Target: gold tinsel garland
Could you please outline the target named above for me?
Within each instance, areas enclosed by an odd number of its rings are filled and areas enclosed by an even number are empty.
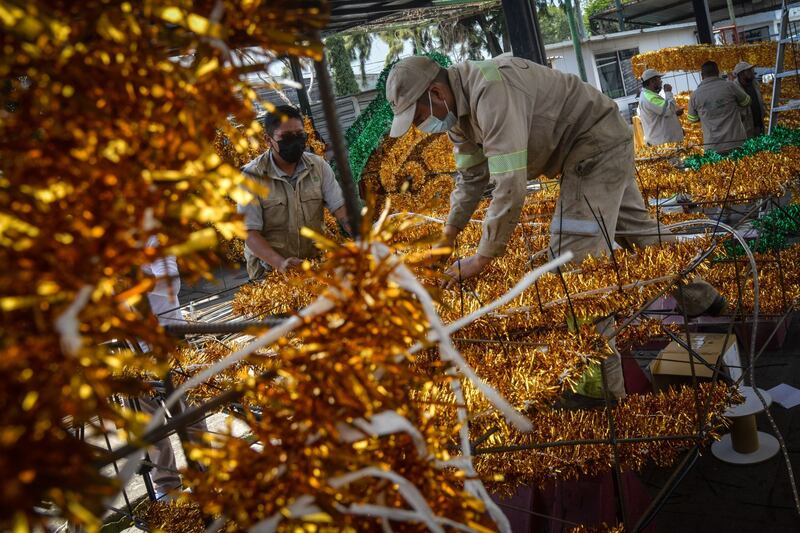
[[[278,54],[301,54],[321,58],[321,44],[312,36],[326,24],[322,3],[274,1],[267,4],[233,0],[189,2],[124,2],[120,1],[2,2],[0,75],[5,81],[0,97],[0,259],[0,308],[3,312],[0,351],[0,530],[39,528],[41,501],[51,502],[56,513],[89,530],[97,530],[103,502],[117,490],[112,479],[99,475],[94,447],[74,437],[74,429],[85,424],[100,434],[107,429],[96,420],[112,421],[133,436],[142,422],[110,400],[115,394],[137,396],[146,386],[117,372],[122,368],[159,371],[173,343],[146,309],[133,310],[153,284],[140,267],[166,255],[178,255],[183,276],[193,278],[211,271],[216,228],[227,239],[242,231],[228,198],[243,181],[241,174],[214,152],[214,136],[219,128],[243,151],[260,133],[251,103],[257,96],[240,82],[240,70],[226,61],[227,51],[244,45],[264,47]],[[152,346],[152,358],[110,353],[103,341],[139,338]],[[229,126],[229,115],[245,126],[239,131]],[[144,245],[155,234],[162,246],[155,248]],[[75,300],[74,316],[64,314]]]
[[[243,529],[269,517],[283,515],[286,527],[315,523],[317,519],[289,512],[289,507],[308,494],[337,526],[368,530],[380,527],[380,519],[345,512],[350,505],[369,504],[402,509],[409,508],[401,486],[382,482],[372,474],[363,480],[341,483],[336,480],[366,467],[397,474],[413,484],[435,514],[478,529],[490,527],[483,503],[463,488],[463,470],[437,467],[435,462],[449,460],[450,437],[435,425],[437,407],[408,401],[411,393],[448,383],[447,365],[437,361],[420,369],[407,350],[414,342],[425,340],[428,323],[417,298],[388,280],[393,269],[384,260],[372,255],[366,243],[389,230],[379,228],[360,243],[337,244],[322,240],[329,254],[318,270],[305,269],[305,277],[325,287],[322,292],[334,301],[332,310],[309,318],[290,337],[279,340],[271,363],[279,378],[267,381],[256,379],[245,385],[244,405],[255,410],[246,414],[246,424],[261,446],[255,449],[248,440],[223,435],[208,445],[195,445],[189,455],[205,467],[204,472],[188,471],[184,474],[193,491],[185,497],[199,504],[205,515],[224,514]],[[359,420],[369,421],[386,413],[405,418],[413,429],[378,436],[366,429],[356,430]]]
[[[662,72],[699,71],[703,63],[710,60],[716,62],[722,72],[730,72],[739,61],[746,61],[754,66],[765,67],[774,67],[776,58],[777,44],[774,40],[750,44],[718,46],[703,44],[664,48],[635,55],[631,60],[634,75],[639,78],[646,69],[654,69]],[[789,44],[784,65],[788,68],[792,61],[793,45]]]
[[[768,196],[781,196],[800,171],[800,147],[786,146],[776,153],[767,151],[760,152],[737,161],[727,160],[702,166],[700,170],[676,169],[670,161],[665,159],[640,163],[637,167],[637,180],[645,197],[664,197],[680,193],[689,194],[692,201],[701,202],[745,202]]]
[[[554,479],[573,479],[582,475],[595,476],[610,470],[613,459],[613,447],[608,444],[548,446],[541,449],[476,455],[476,468],[492,489],[501,494],[513,495],[519,486]],[[644,438],[651,436],[667,437],[693,436],[697,434],[698,420],[694,392],[689,386],[657,394],[631,395],[620,401],[611,411],[617,439]],[[475,420],[475,435],[497,428],[480,447],[520,446],[584,440],[610,440],[606,408],[590,410],[572,410],[556,409],[536,412],[533,416],[534,432],[524,434],[508,427],[503,421],[492,414]],[[666,468],[675,462],[696,439],[691,438],[683,439],[619,443],[617,449],[620,468],[639,471],[648,463]],[[737,400],[735,391],[724,384],[699,384],[697,393],[702,405],[707,405],[698,422],[708,430],[701,436],[701,442],[706,444],[717,436],[726,423],[722,414],[730,403]],[[502,480],[493,483],[489,481],[498,473],[502,473]]]
[[[759,292],[759,313],[780,315],[787,311],[790,305],[800,301],[800,244],[795,244],[784,250],[779,250],[766,254],[755,254],[758,270]],[[739,294],[741,288],[742,313],[749,314],[754,311],[754,297],[752,279],[748,274],[750,265],[746,258],[739,257],[736,265],[732,262],[718,262],[708,271],[707,278],[728,300],[731,313],[739,300]]]

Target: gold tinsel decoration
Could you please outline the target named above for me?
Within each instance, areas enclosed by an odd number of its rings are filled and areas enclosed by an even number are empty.
[[[194,446],[189,456],[204,465],[204,472],[186,471],[185,476],[193,491],[185,496],[198,504],[206,516],[227,515],[241,530],[271,517],[281,517],[286,528],[330,524],[364,531],[381,527],[373,512],[364,516],[347,512],[352,506],[375,505],[396,509],[408,509],[405,485],[375,477],[382,472],[391,472],[413,484],[435,514],[483,531],[491,526],[484,503],[464,488],[464,470],[455,467],[439,468],[435,462],[451,459],[450,437],[436,426],[438,407],[409,401],[412,393],[448,383],[447,365],[439,361],[420,367],[407,349],[427,337],[427,319],[417,298],[388,279],[395,267],[370,252],[370,243],[390,230],[382,226],[359,241],[339,245],[318,237],[327,250],[326,260],[315,270],[305,268],[305,277],[322,286],[321,293],[333,300],[333,307],[323,314],[307,318],[299,329],[276,343],[272,366],[279,378],[272,380],[255,379],[245,386],[246,423],[260,447],[253,447],[250,441],[223,434],[207,445]],[[408,421],[410,429],[377,436],[363,425],[388,414]],[[326,516],[289,510],[310,495],[315,506]],[[360,471],[367,472],[363,480],[341,481]],[[411,521],[409,529],[419,525]]]
[[[513,495],[520,485],[547,481],[553,479],[574,479],[580,476],[595,476],[609,471],[613,460],[613,448],[610,444],[568,445],[559,446],[558,443],[580,440],[610,440],[606,408],[589,410],[573,410],[555,409],[538,412],[532,416],[535,431],[525,434],[519,433],[492,414],[476,420],[474,431],[476,435],[498,428],[480,447],[517,446],[548,444],[540,449],[476,455],[476,468],[487,481],[496,473],[503,473],[503,479],[488,485],[499,494]],[[645,439],[641,442],[619,443],[617,447],[618,458],[621,468],[639,471],[647,464],[653,463],[662,467],[670,466],[694,443],[698,425],[694,391],[689,386],[656,394],[628,396],[611,409],[617,439]],[[707,406],[698,422],[708,430],[701,436],[701,442],[706,444],[718,437],[719,431],[727,425],[722,414],[732,401],[738,401],[734,391],[724,384],[699,384],[697,393],[702,404]],[[689,436],[683,439],[647,441],[648,436],[671,437]]]
[[[634,74],[638,79],[646,69],[654,69],[662,72],[699,71],[703,63],[707,61],[715,61],[722,72],[730,72],[738,62],[745,61],[757,67],[775,67],[777,42],[771,41],[747,44],[718,46],[703,44],[664,48],[638,54],[631,59],[631,63]],[[794,45],[789,44],[787,51],[785,63],[787,69],[791,63]]]
[[[97,420],[112,421],[134,436],[141,422],[111,401],[113,394],[138,395],[145,384],[116,373],[122,368],[160,371],[172,343],[149,313],[131,310],[152,286],[139,267],[167,254],[179,256],[183,275],[192,278],[211,271],[216,228],[228,239],[242,230],[227,199],[243,181],[238,169],[223,161],[213,148],[218,129],[244,150],[260,133],[251,104],[256,95],[240,82],[240,69],[226,62],[227,53],[242,46],[259,46],[280,53],[321,56],[321,44],[312,37],[326,23],[322,3],[222,1],[176,2],[144,1],[29,2],[0,1],[2,35],[0,133],[0,308],[3,312],[0,351],[0,529],[21,531],[43,525],[36,508],[49,501],[56,513],[91,531],[98,529],[103,500],[117,491],[113,481],[97,472],[95,447],[74,437],[74,429],[86,424],[90,433],[107,431]],[[152,358],[110,353],[102,341],[139,338],[153,347]],[[153,234],[161,241],[159,249],[144,245]],[[228,116],[244,125],[240,131],[230,127]]]

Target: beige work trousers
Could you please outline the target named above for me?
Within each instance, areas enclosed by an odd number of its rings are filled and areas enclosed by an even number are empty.
[[[609,254],[609,246],[603,234],[606,231],[610,242],[618,241],[624,247],[632,245],[644,246],[658,242],[658,235],[616,238],[616,231],[646,231],[657,233],[658,224],[649,214],[635,178],[633,142],[628,142],[564,168],[561,181],[561,191],[551,223],[551,248],[555,256],[570,249],[575,255],[575,261],[579,262],[588,255]]]
[[[575,255],[574,262],[579,262],[590,254],[594,256],[608,254],[610,243],[616,242],[628,249],[634,245],[641,247],[659,242],[658,223],[650,216],[635,177],[633,141],[631,141],[565,167],[562,176],[560,194],[551,224],[551,255],[556,256],[569,250]],[[710,306],[717,294],[711,285],[696,277],[691,283],[682,287],[680,302],[685,309],[702,311]],[[618,399],[626,396],[620,355],[612,339],[609,344],[615,353],[603,362],[608,392]],[[614,329],[613,317],[602,319],[597,325],[597,331],[608,337]],[[647,235],[616,236],[616,232],[639,231]],[[665,230],[661,241],[673,240],[674,236]],[[672,294],[678,296],[677,290]]]

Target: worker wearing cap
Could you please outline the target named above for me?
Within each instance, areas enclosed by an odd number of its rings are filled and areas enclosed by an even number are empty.
[[[469,61],[444,69],[427,57],[409,57],[398,62],[387,77],[386,95],[395,115],[389,135],[401,136],[413,125],[428,133],[447,132],[453,142],[458,173],[444,232],[446,243],[452,245],[459,232],[467,225],[489,183],[494,185],[477,253],[452,265],[447,273],[462,279],[477,275],[496,257],[502,254],[519,218],[526,193],[528,177],[561,175],[560,194],[552,220],[550,246],[553,256],[571,250],[578,262],[589,254],[609,253],[604,233],[614,242],[617,231],[642,231],[652,235],[633,235],[615,239],[624,244],[646,245],[657,241],[657,223],[649,215],[635,179],[632,133],[612,100],[578,78],[520,58],[503,56],[484,61]],[[689,314],[702,314],[715,303],[716,291],[706,285],[701,291],[686,290]],[[607,361],[608,390],[617,398],[626,396],[618,354]]]
[[[724,153],[739,147],[747,138],[740,114],[740,108],[747,108],[750,104],[750,98],[740,86],[720,78],[719,68],[715,62],[709,61],[701,65],[701,74],[702,80],[700,84],[690,97],[687,119],[691,122],[702,122],[704,149]]]
[[[755,74],[753,65],[743,61],[734,66],[733,73],[735,79],[733,83],[737,84],[750,98],[750,105],[746,107],[740,107],[740,113],[744,128],[748,139],[755,137],[764,133],[764,128],[765,106],[758,82],[755,79]]]
[[[683,141],[684,133],[678,118],[683,113],[683,109],[678,108],[672,93],[672,88],[670,84],[662,85],[662,74],[653,69],[647,69],[641,77],[643,88],[639,102],[639,115],[643,129],[645,142],[650,145],[658,145],[666,143],[679,143]],[[659,94],[663,85],[664,97]]]

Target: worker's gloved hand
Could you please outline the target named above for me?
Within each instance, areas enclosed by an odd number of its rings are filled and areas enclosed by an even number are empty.
[[[669,84],[664,84],[663,89],[666,92],[672,92],[672,86]]]
[[[295,257],[289,257],[285,258],[278,269],[281,272],[286,272],[302,265],[303,260]]]
[[[484,269],[492,260],[492,258],[476,254],[466,258],[458,260],[450,266],[445,273],[446,279],[444,286],[446,288],[452,288],[456,286],[461,282],[477,275],[481,273]]]
[[[676,115],[679,116],[680,116],[684,113],[684,109],[682,108],[678,108],[676,111]]]

